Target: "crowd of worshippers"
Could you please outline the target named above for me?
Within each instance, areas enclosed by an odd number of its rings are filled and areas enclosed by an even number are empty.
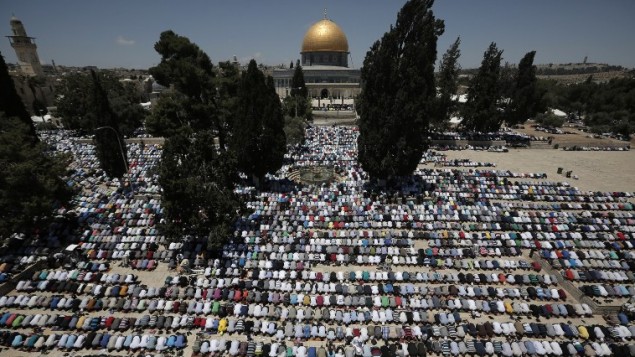
[[[191,345],[195,354],[243,356],[423,356],[428,354],[529,355],[635,355],[633,313],[630,309],[607,316],[606,323],[586,322],[595,312],[589,304],[574,301],[558,282],[565,278],[603,304],[615,298],[622,304],[633,294],[635,220],[630,192],[585,192],[561,182],[548,182],[544,173],[517,173],[501,170],[418,169],[412,177],[371,184],[356,160],[357,128],[347,127],[308,127],[305,143],[291,148],[279,173],[269,176],[265,191],[246,186],[237,189],[252,212],[236,221],[235,230],[220,254],[206,251],[205,238],[188,237],[180,242],[168,242],[155,228],[163,216],[155,168],[162,151],[159,145],[129,144],[130,174],[121,182],[108,178],[99,168],[92,145],[77,143],[65,132],[45,132],[42,137],[59,151],[74,155],[68,184],[80,188],[71,205],[56,212],[72,224],[60,224],[42,239],[48,246],[25,246],[0,268],[5,279],[15,278],[15,290],[0,297],[0,345],[32,351],[127,350],[150,355]],[[286,178],[295,167],[335,166],[342,180],[318,185],[302,185]],[[49,267],[18,276],[19,271],[70,240],[73,247]],[[135,270],[155,270],[163,265],[172,273],[158,286],[142,281]],[[122,262],[130,271],[122,275],[111,270]],[[542,258],[542,265],[526,254]]]

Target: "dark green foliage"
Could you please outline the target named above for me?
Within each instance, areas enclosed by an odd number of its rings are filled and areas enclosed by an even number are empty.
[[[431,120],[430,125],[435,129],[442,130],[448,127],[450,118],[457,108],[457,102],[452,100],[452,96],[457,95],[458,83],[458,78],[461,68],[458,59],[460,56],[459,44],[460,46],[460,38],[457,38],[444,55],[440,65],[437,83],[439,90],[437,101],[437,106],[438,113]]]
[[[564,117],[561,117],[554,114],[550,112],[546,113],[543,113],[536,115],[535,119],[537,123],[541,124],[546,127],[551,127],[558,128],[563,126],[565,122],[566,121]]]
[[[236,114],[238,102],[238,95],[241,73],[239,67],[227,61],[219,63],[217,74],[215,79],[218,90],[217,97],[217,108],[220,121],[225,127],[228,132],[232,132],[234,118]]]
[[[246,174],[261,179],[268,173],[272,173],[278,170],[282,165],[284,155],[286,151],[286,138],[283,130],[284,124],[280,102],[271,77],[265,78],[264,74],[258,68],[256,61],[251,60],[247,70],[242,76],[239,89],[238,108],[232,137],[231,148],[235,152],[239,169]]]
[[[118,119],[111,107],[106,93],[96,73],[91,71],[93,93],[90,98],[87,116],[91,118],[91,122],[95,123],[94,135],[97,159],[98,157],[101,167],[110,177],[122,178],[128,169],[127,158],[127,152],[123,136],[122,136],[118,127]]]
[[[635,132],[635,78],[621,78],[598,84],[588,80],[582,83],[567,85],[559,85],[551,81],[540,81],[540,86],[545,90],[549,106],[577,115],[584,116],[584,123],[596,132],[612,132],[627,136]]]
[[[431,9],[433,4],[432,0],[411,0],[406,3],[399,12],[396,23],[381,39],[374,44],[366,55],[361,72],[361,79],[363,86],[361,96],[361,116],[359,121],[360,135],[358,141],[359,161],[364,169],[374,178],[382,179],[394,176],[410,175],[416,168],[423,152],[427,147],[428,122],[436,121],[434,103],[436,92],[434,73],[437,39],[444,31],[443,21],[436,19]]]
[[[284,119],[285,121],[284,131],[287,139],[287,143],[292,145],[299,144],[303,142],[305,137],[306,121],[302,118],[285,115]]]
[[[181,93],[175,91],[163,92],[161,97],[152,108],[152,112],[147,118],[145,126],[148,132],[155,136],[166,137],[170,137],[183,130],[192,131],[188,124],[186,109],[188,101]]]
[[[208,246],[212,249],[219,249],[229,236],[231,225],[237,213],[242,207],[240,201],[233,191],[234,186],[238,179],[235,159],[230,151],[220,152],[213,148],[214,132],[207,130],[188,135],[178,131],[165,141],[159,173],[159,182],[162,188],[162,203],[165,209],[165,222],[159,226],[164,235],[179,242],[186,235],[208,237]]]
[[[91,103],[95,100],[91,96],[95,93],[94,84],[90,74],[75,73],[64,77],[61,83],[57,88],[56,111],[61,118],[65,128],[87,132],[91,132],[99,126],[92,115]],[[142,99],[139,92],[132,83],[122,83],[114,76],[106,71],[100,71],[97,75],[101,86],[106,94],[112,110],[117,117],[119,128],[124,135],[131,136],[134,130],[141,126],[147,113],[140,104]]]
[[[195,44],[171,31],[162,32],[159,42],[154,47],[161,56],[161,63],[149,70],[158,83],[172,89],[163,93],[146,124],[151,133],[165,136],[166,140],[159,169],[159,182],[162,188],[162,203],[165,208],[164,222],[159,227],[162,233],[174,240],[179,241],[185,236],[208,237],[208,248],[218,250],[224,244],[231,233],[231,224],[242,208],[240,201],[233,191],[239,179],[234,152],[226,150],[225,139],[234,125],[234,119],[239,103],[236,98],[239,90],[239,71],[232,63],[224,62],[215,70],[208,56]],[[215,145],[217,137],[220,145]]]
[[[535,51],[530,51],[521,60],[518,66],[518,70],[515,78],[512,92],[509,96],[510,100],[506,109],[505,120],[509,126],[523,123],[528,119],[533,117],[538,113],[545,110],[541,102],[542,93],[539,92],[539,87],[537,86],[536,67],[533,63],[535,55]]]
[[[166,87],[174,86],[174,89],[195,101],[205,101],[214,96],[215,90],[213,78],[214,76],[213,65],[209,57],[195,44],[190,42],[188,38],[177,35],[173,31],[169,30],[161,33],[159,42],[155,43],[154,49],[161,55],[161,62],[156,66],[149,69],[149,72],[158,83]]]
[[[0,112],[0,238],[5,238],[14,233],[23,233],[29,235],[38,230],[46,229],[54,214],[54,208],[67,203],[73,194],[62,179],[65,172],[69,157],[63,156],[52,156],[45,152],[47,146],[43,143],[34,143],[31,136],[31,129],[18,118],[9,118]]]
[[[303,70],[298,60],[295,67],[294,74],[292,78],[290,95],[292,99],[286,103],[286,115],[298,116],[303,118],[307,118],[307,114],[310,107],[308,96],[308,90],[304,78]]]
[[[472,78],[467,94],[467,101],[463,107],[463,119],[461,126],[465,129],[470,131],[487,132],[497,131],[500,127],[503,121],[503,116],[499,107],[501,95],[501,89],[499,79],[502,50],[499,51],[495,43],[491,43],[488,49],[484,54],[483,60],[477,74]]]
[[[220,114],[215,100],[216,96],[216,84],[214,67],[209,57],[195,44],[190,42],[188,38],[180,36],[171,31],[166,31],[160,34],[160,40],[154,45],[155,49],[161,56],[161,62],[156,66],[149,69],[149,71],[158,83],[179,93],[185,99],[176,101],[180,106],[175,112],[180,113],[178,117],[174,114],[167,117],[159,117],[163,113],[154,111],[148,119],[148,127],[155,128],[160,127],[158,123],[177,120],[185,123],[194,131],[207,130],[211,128],[215,130],[220,142],[220,149],[225,150],[228,124],[224,122],[225,117]]]
[[[13,81],[8,72],[7,66],[1,53],[0,54],[0,112],[4,112],[6,117],[15,117],[20,119],[29,129],[30,136],[33,142],[38,141],[34,125],[22,101],[17,92]]]

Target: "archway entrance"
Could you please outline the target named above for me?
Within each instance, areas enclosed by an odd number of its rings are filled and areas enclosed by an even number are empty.
[[[328,89],[324,88],[321,92],[320,97],[324,99],[324,98],[328,98],[329,97],[329,93]]]

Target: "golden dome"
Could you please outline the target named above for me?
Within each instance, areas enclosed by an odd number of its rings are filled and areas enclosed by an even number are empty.
[[[311,26],[304,36],[301,52],[349,52],[348,42],[346,36],[339,26],[332,21],[327,19],[324,19]]]

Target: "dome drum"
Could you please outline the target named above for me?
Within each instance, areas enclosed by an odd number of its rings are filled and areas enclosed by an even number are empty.
[[[306,66],[317,65],[323,65],[348,67],[348,55],[349,51],[348,42],[346,36],[339,26],[329,19],[324,19],[312,25],[306,33],[303,40],[301,52],[302,58],[302,64]]]

